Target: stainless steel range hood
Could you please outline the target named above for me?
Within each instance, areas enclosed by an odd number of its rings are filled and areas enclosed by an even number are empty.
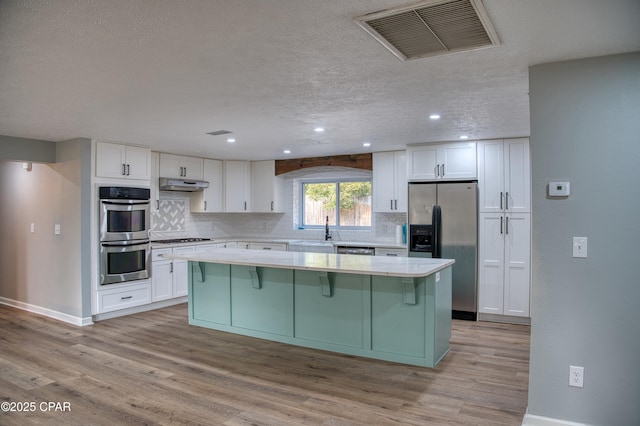
[[[159,177],[159,189],[163,191],[173,191],[192,192],[201,191],[204,189],[209,187],[209,182],[200,180],[189,180],[177,178],[169,178]]]

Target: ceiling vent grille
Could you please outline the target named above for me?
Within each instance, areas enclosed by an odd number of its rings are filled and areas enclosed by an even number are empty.
[[[480,0],[430,0],[407,6],[390,9],[354,18],[357,23],[403,61],[425,57],[483,48],[499,44],[500,42]]]
[[[217,130],[219,131],[214,131],[206,133],[209,135],[215,136],[229,134],[233,132],[226,130]]]

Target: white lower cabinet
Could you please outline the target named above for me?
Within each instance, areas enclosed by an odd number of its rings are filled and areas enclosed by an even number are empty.
[[[105,313],[147,304],[151,302],[151,286],[149,280],[145,280],[137,283],[99,291],[98,294],[98,313]]]
[[[398,257],[407,256],[407,251],[406,249],[398,248],[375,248],[375,255],[378,256],[383,256]]]
[[[481,213],[479,227],[479,313],[526,317],[530,317],[530,247],[531,235],[530,214],[526,213],[517,214]]]
[[[152,249],[152,289],[151,293],[153,302],[185,296],[188,294],[188,261],[184,260],[170,259],[165,259],[162,255],[169,254],[184,254],[193,253],[197,250],[195,246],[184,246],[182,247]]]

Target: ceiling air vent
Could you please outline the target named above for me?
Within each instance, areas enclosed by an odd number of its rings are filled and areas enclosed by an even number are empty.
[[[406,60],[489,47],[500,43],[483,6],[481,0],[429,0],[415,4],[389,9],[355,18],[355,21],[399,58],[404,61]]]
[[[233,132],[226,130],[217,130],[219,131],[214,131],[206,133],[209,135],[215,136],[229,134]]]

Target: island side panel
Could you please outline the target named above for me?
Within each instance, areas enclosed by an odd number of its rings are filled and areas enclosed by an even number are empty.
[[[433,349],[433,364],[434,366],[448,353],[450,345],[452,321],[452,267],[448,267],[440,271],[439,276],[440,280],[436,281],[436,274],[426,278],[431,280],[432,285],[427,285],[427,298],[433,298],[433,305],[435,314],[433,318]]]
[[[294,293],[294,305],[295,337],[299,339],[364,349],[369,349],[370,311],[369,301],[370,287],[370,276],[363,275],[336,273],[327,273],[296,270],[294,276],[295,280]],[[333,349],[328,346],[324,349]]]
[[[231,265],[231,326],[272,334],[293,337],[293,270],[287,269],[257,267]]]
[[[220,324],[227,325],[231,325],[230,292],[230,265],[199,262],[189,262],[190,266],[189,271],[189,283],[190,287],[188,295],[189,315],[189,323],[201,325],[200,322]]]
[[[415,304],[405,303],[405,280],[398,277],[372,276],[372,351],[392,354],[385,358],[406,363],[405,357],[425,358],[425,339],[430,338],[427,334],[425,317],[427,313],[427,309],[425,305],[425,280],[421,278],[411,278],[410,283],[415,289]]]

